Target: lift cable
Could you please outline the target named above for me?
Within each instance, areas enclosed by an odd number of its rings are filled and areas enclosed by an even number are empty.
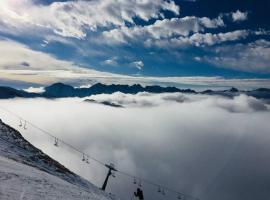
[[[103,166],[108,167],[108,164],[99,160],[92,156],[75,147],[67,142],[64,141],[64,140],[57,137],[53,134],[40,127],[29,121],[25,119],[19,115],[1,106],[0,105],[0,109],[4,110],[14,116],[20,120],[20,125],[18,126],[22,127],[21,126],[22,119],[24,122],[24,129],[26,129],[26,124],[27,124],[38,130],[43,133],[53,138],[58,142],[57,144],[57,146],[59,142],[64,145],[75,151],[83,156],[83,158],[88,158],[94,161]],[[191,195],[180,192],[170,188],[169,187],[158,184],[144,178],[139,177],[118,169],[119,168],[116,168],[118,173],[128,177],[132,179],[137,179],[147,184],[160,188],[165,189],[165,190],[175,194],[185,196],[183,197],[188,197],[195,200],[199,200],[199,199]]]

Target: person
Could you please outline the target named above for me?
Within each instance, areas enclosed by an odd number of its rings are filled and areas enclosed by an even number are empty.
[[[139,199],[140,200],[144,200],[143,191],[139,188],[137,188],[137,192],[134,192],[135,197],[138,197]]]

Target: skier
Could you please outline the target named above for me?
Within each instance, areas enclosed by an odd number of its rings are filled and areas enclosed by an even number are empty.
[[[137,192],[134,192],[135,197],[138,197],[139,199],[140,200],[144,200],[143,191],[139,188],[137,188]]]

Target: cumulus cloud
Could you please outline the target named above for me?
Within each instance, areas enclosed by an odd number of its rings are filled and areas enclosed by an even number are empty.
[[[118,65],[117,59],[119,59],[117,57],[113,57],[111,58],[104,61],[103,60],[103,64],[107,65],[111,65],[114,66]]]
[[[221,12],[220,17],[224,18],[225,17],[230,20],[236,23],[238,23],[248,20],[248,18],[249,12],[247,11],[243,12],[239,10],[236,10],[236,11],[228,13],[222,13]]]
[[[33,0],[24,0],[20,1],[14,0],[3,0],[0,4],[0,18],[3,25],[11,29],[19,29],[17,28],[28,30],[23,27],[30,27],[36,29],[48,29],[59,35],[66,37],[73,37],[81,39],[86,37],[88,31],[95,31],[100,27],[124,26],[126,22],[134,23],[133,17],[137,17],[146,21],[155,18],[162,17],[162,10],[170,11],[178,15],[179,13],[179,7],[172,1],[165,1],[161,0],[153,1],[145,0],[147,1],[138,1],[134,0],[130,1],[119,1],[105,0],[101,1],[97,0],[89,1],[82,0],[76,1],[58,2],[54,2],[48,5],[43,5],[35,3]]]
[[[127,49],[122,46],[118,46],[122,52],[127,53],[139,50],[156,49],[165,49],[169,53],[181,55],[187,62],[190,56],[185,56],[180,51],[184,48],[200,47],[206,54],[211,53],[207,47],[221,44],[229,42],[241,41],[252,36],[257,37],[269,35],[269,31],[261,29],[256,31],[247,29],[226,31],[226,21],[241,22],[248,19],[248,12],[237,10],[234,12],[221,14],[214,18],[194,16],[190,16],[180,17],[180,8],[173,0],[158,0],[154,1],[148,0],[141,1],[133,0],[129,1],[97,0],[88,1],[84,0],[73,1],[57,1],[45,4],[40,1],[30,0],[4,0],[0,2],[0,25],[1,33],[5,35],[16,35],[25,41],[29,38],[35,47],[37,40],[42,50],[53,51],[55,42],[67,45],[77,52],[83,60],[90,55],[96,58],[99,64],[115,66],[119,64],[112,56],[112,51],[116,44],[121,45],[129,45]],[[21,65],[15,64],[19,69],[37,67],[33,63],[22,60]],[[143,67],[142,62],[136,61],[130,65],[131,60],[139,59],[133,57],[124,64],[127,66],[133,66],[139,69]],[[220,58],[220,56],[215,56],[221,60],[214,60],[215,64],[224,64],[222,60],[227,63],[226,58]],[[232,60],[232,64],[228,64],[230,68],[238,70],[235,63],[237,60]],[[77,39],[83,39],[87,40],[85,45],[81,45]],[[250,67],[241,66],[241,71],[249,71]],[[31,76],[32,82],[39,79],[32,77],[38,73],[34,71]],[[54,62],[50,65],[46,62],[41,63],[47,63],[50,71],[50,66],[54,66]],[[259,67],[256,71],[263,71],[263,67]],[[27,72],[23,72],[25,82],[26,76]],[[74,65],[71,63],[62,63],[65,65]],[[111,45],[105,50],[104,45]],[[137,23],[142,20],[148,23]],[[254,63],[252,58],[249,65]],[[166,15],[170,11],[173,15]],[[10,65],[6,65],[5,68],[10,68]],[[52,78],[46,82],[52,82]],[[260,54],[257,60],[261,59]],[[15,72],[11,72],[13,77]],[[169,50],[175,48],[172,52]],[[119,53],[115,55],[120,57]],[[52,73],[46,72],[47,75]],[[237,46],[232,48],[237,49]],[[69,77],[73,76],[68,74]]]
[[[224,26],[225,25],[221,17],[212,19],[205,17],[200,18],[193,16],[188,16],[183,18],[177,18],[158,20],[153,24],[145,26],[123,27],[103,32],[103,36],[111,42],[116,43],[126,43],[131,40],[135,40],[142,41],[146,40],[153,39],[159,40],[165,38],[169,38],[179,36],[187,36],[191,33],[195,33],[203,31],[206,29],[212,29]]]
[[[231,99],[213,96],[200,96],[177,94],[149,94],[145,93],[134,95],[118,94],[95,96],[96,99],[109,99],[125,102],[131,106],[120,109],[86,102],[82,104],[82,99],[60,99],[56,100],[28,99],[1,100],[1,105],[17,113],[61,138],[102,161],[115,163],[117,168],[170,187],[177,190],[194,195],[202,199],[238,200],[244,197],[248,200],[259,199],[267,199],[270,163],[268,158],[269,146],[269,120],[270,114],[269,110],[262,109],[261,105],[267,106],[263,101],[252,99],[246,96],[241,96]],[[23,136],[54,158],[61,162],[69,168],[95,183],[96,185],[101,186],[107,172],[105,168],[92,162],[88,165],[81,161],[81,155],[75,153],[61,143],[59,148],[54,147],[53,140],[41,134],[29,125],[27,130],[22,130]],[[132,194],[135,188],[132,181],[116,172],[116,178],[109,181],[108,191],[118,195],[124,199]],[[143,187],[146,199],[152,200],[161,199],[156,188],[143,183]],[[13,126],[18,128],[18,120],[1,111],[0,118]],[[166,199],[170,200],[175,199],[177,195],[166,192]],[[143,101],[154,102],[156,106],[150,106],[141,105]],[[127,103],[134,101],[138,103]]]
[[[106,94],[92,95],[88,98],[86,99],[92,99],[96,101],[97,102],[111,102],[109,103],[120,105],[124,107],[151,107],[163,105],[167,105],[173,102],[183,103],[184,102],[189,102],[201,99],[204,97],[200,96],[187,95],[180,93],[172,93],[154,94],[143,92],[134,95],[132,94],[126,94],[119,92],[115,92],[117,93],[110,94]]]
[[[198,33],[193,35],[189,38],[190,43],[196,45],[194,46],[212,45],[221,43],[229,41],[233,41],[242,39],[247,37],[249,33],[245,30],[239,30],[231,32],[214,34],[210,33],[202,34]]]
[[[234,22],[244,21],[248,19],[248,12],[242,12],[239,10],[235,11],[237,12],[232,12],[231,15]]]
[[[237,113],[246,112],[267,111],[269,109],[267,103],[258,99],[244,95],[240,95],[233,98],[227,98],[220,96],[211,96],[195,94],[194,95],[181,93],[171,93],[153,94],[144,92],[133,95],[131,94],[125,94],[118,92],[111,94],[103,94],[93,95],[89,97],[89,98],[94,100],[98,102],[111,102],[109,103],[120,105],[124,107],[144,107],[165,105],[169,105],[172,103],[193,103],[202,101],[207,102],[206,105],[224,109],[229,112],[233,112]]]
[[[196,33],[190,36],[186,37],[170,38],[172,39],[164,40],[149,41],[148,40],[147,45],[152,46],[156,46],[162,48],[170,49],[171,48],[177,48],[193,46],[200,47],[210,46],[227,42],[240,40],[245,38],[249,36],[251,34],[250,31],[244,30],[238,30],[236,31],[229,32],[223,33],[219,33],[215,34],[211,33]]]
[[[264,102],[255,98],[246,96],[244,95],[239,95],[241,96],[237,96],[232,99],[227,99],[221,98],[213,99],[215,103],[216,106],[224,109],[228,111],[228,112],[239,113],[249,113],[256,112],[265,111],[269,110],[268,105]]]
[[[131,63],[130,62],[130,66],[134,67],[140,70],[142,70],[144,66],[144,65],[143,61],[139,60],[140,61],[135,61]]]
[[[269,64],[270,60],[269,61],[270,49],[270,42],[265,40],[257,40],[257,41],[246,44],[229,45],[218,47],[214,50],[217,56],[213,57],[205,57],[206,61],[215,65],[215,66],[233,69],[244,71],[253,72],[260,72],[258,73],[270,72]]]
[[[226,42],[246,39],[248,36],[252,35],[254,36],[269,35],[268,31],[262,30],[253,31],[251,30],[236,30],[228,32],[223,32],[213,33],[207,32],[207,30],[220,28],[226,26],[223,20],[224,17],[232,16],[241,14],[241,12],[239,11],[234,13],[228,14],[221,14],[216,18],[211,19],[206,17],[202,17],[188,16],[181,18],[176,18],[157,20],[152,24],[144,26],[121,27],[106,31],[102,33],[106,40],[106,43],[115,45],[116,44],[124,44],[129,45],[132,43],[138,43],[143,44],[147,47],[156,47],[168,49],[172,48],[179,48],[193,46],[201,47],[224,43]],[[241,20],[240,15],[237,20],[237,22]],[[246,13],[242,13],[243,15]]]

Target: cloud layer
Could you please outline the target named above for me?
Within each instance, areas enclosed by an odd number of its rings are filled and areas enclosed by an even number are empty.
[[[76,146],[103,161],[115,163],[117,167],[123,170],[156,182],[199,197],[200,199],[219,200],[229,199],[236,200],[244,198],[248,200],[255,199],[267,199],[270,164],[267,159],[269,150],[269,105],[262,101],[245,96],[241,96],[231,99],[221,97],[175,94],[154,95],[143,93],[136,95],[126,95],[117,93],[112,95],[99,95],[90,97],[99,100],[107,100],[121,102],[127,108],[112,108],[107,106],[92,104],[88,102],[82,103],[82,99],[60,99],[55,101],[40,99],[29,99],[1,100],[1,105],[19,114]],[[81,163],[81,155],[75,154],[60,143],[60,148],[53,147],[53,140],[42,135],[37,131],[28,126],[28,131],[22,131],[24,136],[47,153],[63,163],[71,169],[100,186],[105,177],[106,170],[93,162],[89,165]],[[127,179],[119,174],[116,174],[116,179],[110,179],[108,190],[123,197],[130,196],[135,189],[131,179]],[[147,199],[154,200],[163,198],[156,192],[157,188],[149,186],[143,183],[144,192]],[[1,111],[1,118],[17,128],[18,120]],[[176,195],[167,193],[166,200],[175,199]]]

